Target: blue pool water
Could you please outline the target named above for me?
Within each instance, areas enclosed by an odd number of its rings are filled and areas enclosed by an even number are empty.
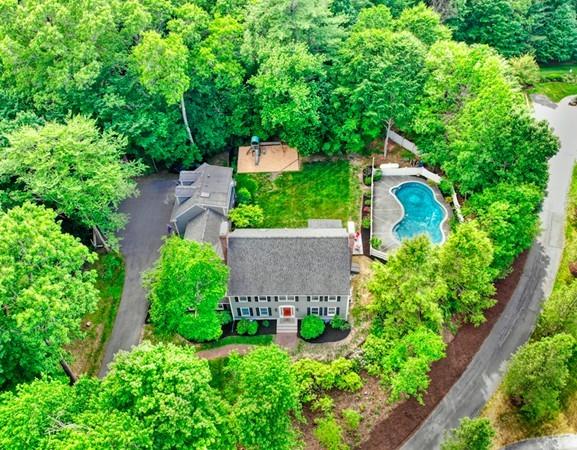
[[[414,237],[420,234],[426,234],[435,245],[443,242],[443,236],[441,225],[447,213],[435,198],[432,189],[425,184],[418,182],[406,182],[392,190],[393,193],[404,207],[404,217],[393,227],[393,232],[397,239],[401,240]]]

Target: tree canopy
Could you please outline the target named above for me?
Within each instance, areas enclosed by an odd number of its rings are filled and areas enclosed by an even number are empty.
[[[27,126],[7,134],[8,146],[0,148],[0,186],[7,190],[8,195],[15,191],[21,192],[31,200],[39,199],[65,217],[86,228],[98,227],[111,241],[115,242],[114,233],[124,225],[125,217],[116,210],[122,200],[136,193],[136,185],[132,178],[142,172],[142,166],[136,162],[123,162],[121,159],[126,141],[123,137],[111,132],[100,133],[94,121],[80,116],[76,116],[66,120],[66,124],[48,123],[40,127]]]
[[[56,213],[44,207],[26,203],[20,207],[16,207],[5,213],[0,213],[0,334],[0,388],[11,387],[20,382],[30,380],[42,374],[54,374],[61,359],[67,357],[63,347],[74,339],[81,336],[80,319],[95,308],[98,296],[95,284],[95,272],[85,269],[86,264],[95,261],[95,256],[74,237],[61,231],[60,224],[55,221]]]
[[[158,332],[162,334],[178,333],[186,338],[198,341],[215,340],[222,334],[221,323],[216,307],[226,294],[228,278],[228,268],[210,245],[182,239],[176,235],[166,239],[160,251],[160,257],[155,266],[147,275],[147,282],[150,288],[149,296],[151,304],[150,317]]]

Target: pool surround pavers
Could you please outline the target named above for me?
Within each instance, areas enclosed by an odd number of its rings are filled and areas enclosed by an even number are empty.
[[[447,212],[447,216],[443,221],[441,225],[444,237],[447,238],[450,229],[449,220],[452,214],[451,209],[436,186],[431,186],[425,179],[415,176],[392,176],[388,175],[382,177],[380,180],[373,183],[372,216],[372,235],[380,239],[382,243],[380,250],[386,253],[390,253],[400,246],[401,242],[394,236],[393,227],[404,217],[404,209],[392,191],[392,188],[406,182],[419,182],[424,184],[431,188],[434,193],[436,200],[444,207]]]

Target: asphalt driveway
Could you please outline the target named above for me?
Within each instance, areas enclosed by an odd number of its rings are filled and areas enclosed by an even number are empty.
[[[518,347],[527,341],[533,330],[543,299],[550,295],[563,250],[565,209],[572,171],[577,155],[577,107],[570,107],[566,98],[555,108],[545,102],[535,103],[535,117],[548,120],[561,140],[561,150],[550,160],[548,188],[541,215],[542,231],[531,249],[520,281],[506,308],[481,347],[461,377],[422,425],[403,446],[403,450],[439,449],[445,431],[458,425],[460,418],[476,416],[499,385],[508,360]]]
[[[536,438],[524,440],[504,447],[502,450],[577,450],[577,435],[567,434],[569,435],[564,435],[545,437]]]
[[[99,376],[104,376],[108,370],[108,365],[118,351],[127,350],[140,342],[142,328],[145,321],[148,309],[148,303],[142,283],[141,276],[143,272],[150,268],[158,256],[158,250],[166,233],[174,200],[174,189],[176,181],[176,175],[163,173],[140,178],[137,183],[141,194],[137,197],[128,199],[121,205],[120,210],[129,215],[129,220],[125,229],[120,233],[121,241],[121,251],[125,260],[125,281],[121,300],[111,336],[108,340],[102,365]]]

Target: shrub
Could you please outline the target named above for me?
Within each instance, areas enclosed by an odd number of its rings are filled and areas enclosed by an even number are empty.
[[[451,197],[452,195],[453,184],[447,179],[443,178],[438,185],[439,189],[443,195],[443,196],[447,197]]]
[[[368,217],[366,217],[362,219],[362,223],[361,224],[362,228],[366,229],[370,229],[371,225],[371,219]]]
[[[509,60],[510,66],[514,75],[521,85],[525,87],[537,84],[540,80],[540,76],[539,67],[533,55],[526,54],[518,57],[514,57]]]
[[[241,319],[241,320],[237,322],[236,328],[237,334],[241,335],[245,335],[248,331],[249,325],[251,321],[247,319]]]
[[[374,236],[370,239],[370,243],[371,247],[378,250],[381,247],[382,243],[381,239],[378,238]]]
[[[244,188],[248,191],[253,199],[259,187],[259,183],[255,177],[255,176],[248,174],[238,174],[236,178],[238,191]]]
[[[489,450],[492,445],[492,440],[495,435],[495,432],[488,418],[478,418],[472,419],[465,417],[460,422],[459,427],[450,431],[446,436],[444,441],[441,446],[441,450]]]
[[[371,206],[372,201],[371,200],[370,198],[366,199],[365,198],[364,205],[367,206]]]
[[[218,313],[218,317],[221,324],[221,325],[225,325],[230,324],[233,320],[231,313],[228,311],[220,311],[222,312]]]
[[[252,196],[250,192],[247,188],[243,187],[237,190],[237,200],[238,204],[250,204],[252,200]]]
[[[366,186],[370,186],[371,184],[371,177],[365,177],[363,181]]]
[[[311,409],[314,411],[320,411],[324,413],[325,415],[331,413],[333,409],[334,405],[334,402],[332,398],[328,396],[324,396],[312,403]]]
[[[229,218],[234,225],[238,228],[253,228],[261,226],[264,221],[264,214],[262,208],[257,205],[241,205],[229,211]]]
[[[358,429],[362,418],[361,414],[355,410],[351,409],[344,409],[341,413],[344,420],[346,426],[349,430],[354,431]]]
[[[381,180],[382,176],[382,171],[379,169],[374,170],[373,179],[375,182]]]
[[[258,321],[250,321],[248,325],[247,332],[248,335],[252,336],[256,334],[258,330],[259,326],[259,325]]]
[[[326,363],[306,358],[297,361],[293,366],[298,385],[302,403],[308,403],[314,401],[321,392],[337,389],[349,392],[353,392],[362,388],[363,383],[361,378],[356,371],[357,367],[354,361],[342,358],[339,358],[329,363]]]
[[[269,320],[263,320],[262,323],[263,327],[269,327],[270,325],[270,324]]]
[[[314,435],[321,445],[327,450],[347,450],[349,447],[343,442],[342,429],[332,415],[316,420],[317,427],[314,431]]]
[[[350,329],[350,325],[346,320],[339,316],[334,316],[331,320],[330,325],[333,329],[342,330],[346,330]]]
[[[313,339],[319,337],[324,332],[325,328],[325,324],[323,320],[319,317],[314,315],[308,315],[302,320],[300,333],[302,338],[307,339]]]

